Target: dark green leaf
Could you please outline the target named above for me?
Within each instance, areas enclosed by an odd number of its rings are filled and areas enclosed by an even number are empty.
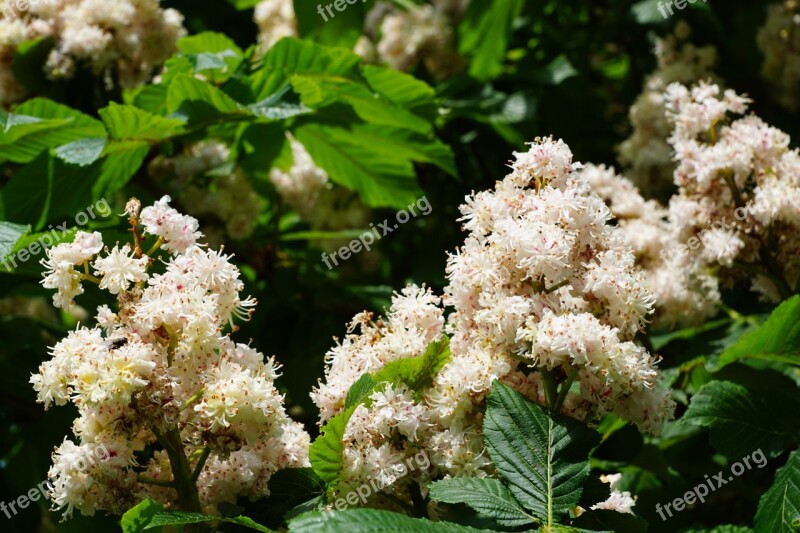
[[[719,367],[744,359],[759,359],[782,362],[800,366],[800,296],[795,296],[784,302],[776,309],[762,326],[743,335],[736,343],[725,350],[719,358]]]
[[[795,533],[800,530],[800,451],[794,451],[790,456],[786,464],[777,471],[774,483],[761,498],[755,519],[754,527],[756,532],[771,533]]]
[[[293,533],[432,533],[465,533],[485,531],[446,522],[432,522],[428,520],[412,518],[401,514],[370,509],[355,509],[342,512],[329,512],[325,513],[317,512],[304,514],[294,519],[289,522],[289,531]]]
[[[781,388],[749,387],[727,381],[713,381],[700,389],[699,393],[692,398],[689,408],[682,420],[686,423],[709,428],[712,445],[721,453],[732,459],[737,459],[760,449],[768,456],[778,456],[786,446],[800,436],[800,418],[784,414],[800,412],[800,396],[795,392],[791,394]]]
[[[543,407],[530,401],[506,385],[496,381],[490,393],[483,429],[487,448],[498,472],[507,482],[511,491],[520,503],[548,526],[552,526],[577,505],[590,469],[588,458],[591,450],[599,441],[599,436],[575,420],[553,415]]]
[[[502,525],[512,527],[537,523],[537,519],[526,512],[513,495],[499,480],[487,478],[451,478],[434,482],[429,487],[431,498],[445,503],[456,504],[463,503],[476,510],[482,515],[493,519]]]

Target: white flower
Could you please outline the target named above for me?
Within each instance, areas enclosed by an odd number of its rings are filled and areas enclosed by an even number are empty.
[[[100,288],[107,289],[112,294],[117,294],[122,291],[127,290],[130,284],[144,281],[148,278],[147,274],[148,258],[144,257],[138,258],[134,257],[130,245],[126,244],[120,249],[117,245],[105,258],[99,258],[94,262],[95,274],[101,277]]]
[[[608,483],[612,492],[606,501],[591,506],[591,510],[610,510],[622,513],[633,514],[632,507],[635,506],[636,497],[632,497],[630,492],[626,491],[622,492],[617,489],[622,478],[622,474],[618,473],[617,474],[603,475],[599,479],[604,483]]]
[[[144,208],[141,213],[141,221],[147,234],[158,236],[166,242],[161,247],[173,253],[181,253],[193,246],[202,235],[198,230],[199,226],[197,220],[192,217],[180,214],[173,208],[168,205],[171,200],[170,196],[164,196],[152,206]]]
[[[63,243],[55,246],[46,251],[47,258],[42,260],[41,264],[45,267],[44,279],[42,283],[45,288],[56,289],[57,293],[53,297],[54,306],[67,309],[73,305],[75,297],[83,293],[83,288],[81,284],[82,274],[73,267],[87,262],[103,248],[102,237],[99,232],[89,233],[78,231],[71,243]]]

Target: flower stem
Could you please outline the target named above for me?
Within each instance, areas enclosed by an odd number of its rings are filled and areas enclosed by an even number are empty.
[[[559,413],[561,410],[577,374],[578,370],[576,367],[571,367],[566,381],[561,384],[561,388],[553,410],[554,412]]]
[[[199,458],[191,475],[191,480],[194,485],[197,481],[211,452],[210,447],[206,446],[202,451],[202,453]]]
[[[142,475],[137,475],[137,481],[141,483],[164,487],[174,488],[175,486],[174,481],[160,480],[152,478],[147,477]]]
[[[555,375],[552,371],[543,369],[541,371],[545,392],[545,397],[548,408],[549,406],[553,411],[555,408],[555,403],[557,400],[557,392],[558,386]]]
[[[192,475],[187,458],[184,452],[183,443],[179,430],[174,427],[163,433],[158,428],[152,428],[153,432],[161,445],[167,453],[174,479],[174,487],[178,494],[179,504],[184,511],[202,513],[196,482],[192,479]],[[208,529],[205,524],[193,524],[185,526],[188,533],[205,533]]]

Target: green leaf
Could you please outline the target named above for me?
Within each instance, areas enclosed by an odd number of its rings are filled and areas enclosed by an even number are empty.
[[[502,72],[504,62],[513,27],[514,20],[520,15],[524,4],[523,0],[506,0],[498,2],[471,2],[463,20],[458,26],[459,38],[459,53],[472,56],[469,73],[478,80],[485,81],[497,76]]]
[[[800,366],[800,296],[795,296],[784,302],[774,311],[763,325],[743,335],[738,341],[723,352],[719,360],[720,367],[745,359],[758,359],[782,362],[794,365]]]
[[[463,503],[474,509],[484,516],[492,518],[502,525],[512,527],[537,523],[537,519],[526,512],[513,495],[499,480],[486,478],[451,478],[434,482],[429,487],[431,498],[445,503],[456,504]]]
[[[349,409],[356,406],[362,402],[367,396],[373,392],[378,383],[368,374],[363,374],[350,388],[346,398],[345,409]]]
[[[121,519],[121,526],[123,533],[138,533],[145,530],[148,525],[156,514],[163,511],[163,507],[153,500],[147,499],[137,505],[126,512]]]
[[[106,151],[108,155],[101,161],[95,165],[98,169],[92,188],[93,198],[100,198],[112,195],[121,189],[132,179],[142,166],[150,150],[150,145],[144,142],[132,141],[126,141],[112,144]]]
[[[290,80],[292,85],[300,95],[303,103],[313,108],[320,108],[338,102],[349,104],[360,118],[367,122],[400,128],[404,128],[422,134],[430,133],[434,127],[429,119],[418,116],[395,103],[373,92],[364,84],[324,73],[308,75],[291,75]]]
[[[795,451],[790,455],[786,464],[777,471],[774,483],[761,498],[756,515],[754,526],[755,531],[767,533],[795,533],[800,530],[800,451]]]
[[[342,512],[319,512],[307,513],[289,521],[289,531],[293,533],[341,533],[345,531],[349,533],[465,533],[487,531],[445,522],[434,522],[423,519],[417,519],[397,513],[370,509],[354,509]]]
[[[407,108],[413,108],[435,105],[435,90],[427,84],[411,75],[398,71],[366,64],[361,70],[369,85],[374,91],[384,96],[391,101]]]
[[[578,72],[568,59],[566,55],[561,54],[540,70],[534,73],[534,78],[542,83],[550,85],[558,85],[567,79],[578,75]]]
[[[305,512],[312,511],[316,508],[315,506],[324,496],[326,489],[325,483],[316,474],[312,468],[287,468],[275,472],[270,478],[268,483],[270,496],[265,505],[268,514],[276,523]]]
[[[351,129],[350,135],[351,139],[372,147],[377,151],[386,155],[386,157],[403,158],[416,162],[434,164],[452,176],[457,175],[454,157],[451,148],[437,139],[434,139],[405,130],[374,125],[365,125]]]
[[[112,139],[131,140],[160,141],[179,134],[183,127],[183,120],[158,116],[130,105],[122,105],[112,102],[109,106],[99,111],[100,116],[105,124]]]
[[[240,47],[236,45],[234,41],[222,34],[208,31],[182,38],[177,43],[178,48],[189,60],[193,64],[195,73],[211,71],[210,76],[213,82],[219,83],[225,81],[231,77],[244,59],[244,54]]]
[[[737,459],[759,449],[769,456],[778,456],[786,446],[800,435],[800,419],[785,414],[800,412],[800,398],[796,391],[787,391],[780,387],[745,386],[728,381],[714,381],[702,387],[692,399],[688,409],[682,420],[686,423],[709,428],[711,442],[715,449],[732,459]]]
[[[307,124],[296,129],[295,135],[308,151],[315,163],[329,174],[332,181],[349,189],[357,191],[364,202],[371,207],[383,207],[404,208],[421,196],[421,192],[416,183],[413,165],[409,160],[399,156],[389,157],[383,150],[376,146],[355,141],[351,131],[338,127],[316,124]]]
[[[355,408],[351,407],[333,418],[321,429],[320,435],[311,445],[309,449],[309,459],[314,470],[319,477],[325,481],[332,484],[338,481],[342,467],[343,437],[346,426]]]
[[[553,415],[540,405],[529,401],[522,395],[496,380],[490,393],[483,428],[486,446],[498,472],[507,482],[511,491],[520,503],[549,527],[575,507],[580,499],[584,483],[589,474],[590,466],[588,459],[591,449],[599,443],[599,436],[575,420]]]
[[[257,116],[273,120],[280,120],[303,114],[313,112],[308,107],[287,97],[293,95],[290,84],[286,84],[283,88],[276,93],[254,104],[247,106],[252,113]]]
[[[259,4],[261,0],[228,0],[229,3],[233,5],[236,9],[241,10],[245,10],[254,8],[255,6]]]
[[[232,39],[221,33],[207,31],[201,33],[181,38],[177,44],[178,49],[185,54],[218,53],[229,51],[233,52],[236,56],[243,56],[242,50]]]
[[[244,516],[234,517],[220,517],[204,515],[199,513],[176,511],[165,511],[161,505],[151,500],[146,500],[124,514],[121,520],[123,533],[136,533],[166,526],[212,522],[221,522],[235,524],[264,533],[271,533],[273,531]]]
[[[0,221],[0,260],[4,259],[15,250],[16,245],[30,232],[31,228],[29,225],[22,225],[4,221]]]
[[[69,107],[44,98],[35,98],[26,101],[15,109],[15,121],[19,122],[19,117],[33,117],[34,121],[27,120],[27,125],[20,124],[13,126],[7,131],[0,132],[0,162],[12,161],[18,163],[27,163],[34,160],[43,151],[87,137],[103,137],[107,133],[101,122]],[[5,129],[8,123],[7,118],[2,122]]]
[[[385,382],[396,384],[403,383],[418,395],[431,385],[436,375],[445,365],[451,357],[449,345],[449,337],[443,336],[441,340],[430,343],[424,354],[418,357],[402,359],[390,363],[371,377],[378,384]]]
[[[288,38],[284,38],[274,45],[262,59],[261,68],[249,78],[250,89],[256,101],[261,100],[277,92],[290,81],[290,76],[299,75],[311,77],[317,75],[330,80],[342,79],[357,80],[360,76],[359,67],[361,59],[351,51],[337,48],[328,48],[311,42]]]
[[[167,97],[167,109],[168,113],[186,117],[191,125],[200,122],[217,120],[226,115],[249,116],[250,112],[245,108],[219,89],[206,82],[187,74],[180,74],[173,79],[169,86]]]
[[[107,140],[105,137],[89,137],[66,144],[56,148],[55,154],[65,162],[81,166],[86,166],[92,164],[100,158],[105,148]]]

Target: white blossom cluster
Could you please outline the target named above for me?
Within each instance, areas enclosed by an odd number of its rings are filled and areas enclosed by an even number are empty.
[[[754,115],[733,119],[746,113],[749,100],[730,90],[722,92],[718,86],[702,83],[690,89],[680,84],[671,84],[666,91],[667,110],[675,126],[670,140],[678,165],[674,177],[680,192],[669,202],[670,217],[680,242],[685,243],[710,264],[719,267],[722,282],[750,281],[753,289],[768,301],[778,301],[796,291],[800,282],[800,153],[789,148],[790,137]]]
[[[155,176],[172,175],[176,180],[169,186],[177,191],[177,199],[189,214],[199,217],[210,217],[219,221],[225,226],[223,235],[214,235],[214,228],[206,228],[207,238],[215,237],[213,242],[224,241],[224,234],[238,240],[248,238],[255,229],[264,201],[253,188],[252,184],[241,169],[230,163],[231,168],[223,168],[229,163],[230,149],[222,142],[207,140],[193,144],[174,157],[160,157],[153,160],[149,167],[150,174]]]
[[[757,36],[758,46],[764,57],[762,72],[765,79],[771,84],[779,103],[790,110],[795,111],[800,107],[800,99],[797,94],[800,89],[800,58],[797,53],[800,43],[800,8],[796,0],[786,0],[768,5],[767,17]]]
[[[669,84],[675,82],[689,84],[715,77],[712,70],[716,62],[716,49],[711,46],[698,47],[688,41],[691,31],[687,24],[681,20],[676,26],[673,34],[657,40],[655,50],[658,68],[646,78],[644,90],[628,112],[633,131],[630,137],[617,147],[619,160],[628,176],[647,198],[657,198],[665,202],[674,189],[672,178],[675,165],[672,159],[672,150],[667,141],[672,128],[665,114],[664,92]]]
[[[294,10],[293,0],[263,0],[255,6],[254,18],[259,28],[259,46],[264,53],[280,40],[285,37],[297,37],[298,33],[297,28],[297,22]]]
[[[611,494],[607,500],[591,506],[591,510],[611,510],[617,512],[629,514],[634,514],[632,509],[635,505],[636,501],[636,497],[631,495],[629,491],[619,491],[618,486],[623,474],[617,473],[618,474],[604,475],[599,478],[604,483],[610,484]]]
[[[81,326],[53,347],[51,357],[30,380],[45,408],[73,403],[80,413],[72,427],[78,442],[67,440],[54,452],[54,463],[50,471],[54,506],[65,510],[67,517],[76,509],[86,515],[102,509],[118,515],[148,496],[168,506],[184,505],[174,487],[162,486],[183,475],[168,451],[176,451],[196,474],[201,509],[214,514],[219,502],[234,502],[237,497],[264,497],[271,474],[281,468],[307,465],[308,436],[299,424],[287,418],[282,396],[273,385],[280,365],[247,345],[235,343],[225,331],[236,319],[248,320],[256,301],[239,296],[244,286],[230,256],[198,246],[197,220],[174,211],[167,196],[143,210],[135,199],[126,206],[135,236],[155,238],[151,253],[160,248],[170,255],[160,263],[140,251],[139,242],[106,248],[99,233],[78,233],[72,243],[58,245],[47,252],[45,286],[58,290],[54,300],[57,306],[68,305],[87,281],[117,296],[118,310],[104,305],[97,309],[97,327]],[[86,469],[75,468],[76,458],[92,456],[100,445],[110,451],[106,460],[85,462]],[[143,463],[138,458],[147,447],[156,452]]]
[[[494,381],[500,379],[536,402],[553,405],[546,389],[549,379],[577,384],[558,405],[565,414],[590,422],[612,412],[647,432],[659,433],[663,422],[673,416],[674,404],[660,386],[657,359],[633,341],[653,309],[653,298],[641,273],[634,268],[634,256],[614,227],[608,224],[611,214],[601,198],[594,194],[572,160],[572,153],[563,142],[546,139],[533,144],[529,152],[516,154],[513,170],[494,190],[471,195],[462,207],[468,237],[463,248],[449,258],[447,272],[449,283],[442,300],[428,289],[411,286],[395,296],[386,317],[375,322],[369,313],[358,315],[350,326],[349,335],[328,353],[325,379],[312,394],[323,423],[343,411],[348,390],[365,373],[374,373],[392,361],[422,355],[429,343],[450,335],[451,357],[426,390],[412,391],[403,386],[386,385],[371,395],[369,404],[357,406],[345,430],[344,486],[355,486],[422,451],[430,458],[431,469],[410,474],[393,486],[398,487],[415,480],[424,487],[430,479],[446,475],[486,476],[492,464],[483,447],[481,431],[484,403]],[[455,309],[445,321],[443,305]]]
[[[625,242],[634,252],[637,264],[643,271],[646,281],[656,300],[653,327],[659,329],[668,329],[698,325],[716,314],[721,297],[718,280],[701,256],[690,253],[680,245],[674,226],[669,219],[669,211],[655,200],[645,200],[631,181],[607,167],[588,164],[580,171],[592,188],[608,205]]]
[[[383,17],[373,16],[374,20],[380,20],[377,33],[379,37],[374,41],[374,52],[378,62],[385,64],[394,70],[407,71],[422,63],[430,74],[437,79],[444,79],[460,71],[465,63],[455,50],[454,37],[455,24],[466,10],[467,2],[435,1],[430,4],[423,4],[409,10],[394,8],[379,11]],[[362,41],[360,51],[372,48]],[[370,58],[370,53],[364,58]]]
[[[2,0],[0,7],[18,14],[17,18],[3,17],[0,21],[0,104],[7,105],[24,97],[24,90],[14,77],[11,62],[16,49],[23,41],[40,38],[54,38],[54,46],[47,60],[44,73],[51,79],[71,78],[79,68],[86,68],[97,76],[102,76],[108,85],[118,83],[124,88],[134,87],[151,78],[155,71],[176,49],[176,41],[186,34],[183,24],[183,14],[173,9],[162,9],[159,0],[43,0],[31,3],[26,11],[17,11],[14,0]]]

